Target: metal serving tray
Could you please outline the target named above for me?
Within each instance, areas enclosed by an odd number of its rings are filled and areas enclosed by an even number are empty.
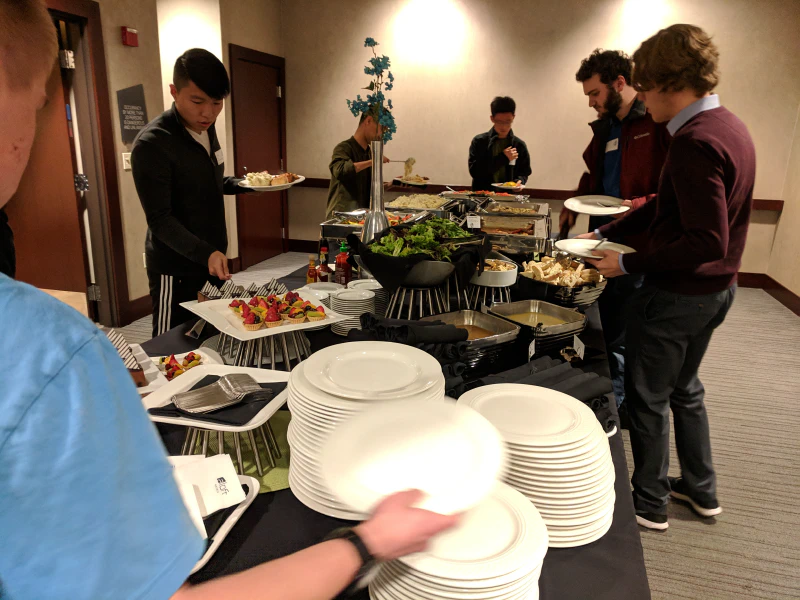
[[[499,202],[492,200],[482,207],[482,213],[499,216],[532,217],[546,218],[549,214],[549,204],[540,202]],[[520,209],[530,212],[522,213],[514,213],[512,209]]]
[[[473,310],[463,310],[440,314],[423,318],[424,321],[440,321],[457,327],[468,325],[473,325],[490,331],[494,334],[484,338],[466,341],[469,349],[485,348],[512,341],[516,339],[520,331],[520,326],[508,320]]]
[[[578,331],[582,331],[586,323],[586,316],[574,310],[539,300],[523,300],[509,303],[495,304],[489,309],[490,313],[506,319],[515,324],[520,326],[522,330],[530,330],[538,333],[537,337],[554,336],[562,334],[572,334]],[[564,324],[547,326],[539,325],[535,328],[509,319],[508,315],[528,312],[536,312],[552,316],[564,320]]]

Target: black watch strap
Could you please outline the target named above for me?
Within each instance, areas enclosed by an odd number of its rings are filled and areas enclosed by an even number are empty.
[[[359,585],[361,581],[373,568],[377,562],[376,558],[371,554],[361,538],[354,529],[347,527],[334,530],[326,536],[324,541],[328,541],[336,539],[342,539],[351,543],[356,549],[361,559],[361,566],[352,584],[348,587],[347,591],[350,595],[364,586]]]

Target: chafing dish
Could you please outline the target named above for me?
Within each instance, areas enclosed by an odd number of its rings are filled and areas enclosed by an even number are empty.
[[[480,212],[498,216],[510,216],[539,217],[543,218],[548,216],[550,211],[548,204],[543,202],[499,202],[491,200],[482,207]]]
[[[489,308],[489,313],[500,317],[520,326],[520,333],[518,337],[518,344],[528,346],[535,339],[535,354],[537,355],[559,350],[572,344],[573,336],[582,332],[586,326],[587,317],[583,314],[574,309],[570,309],[540,300],[524,300],[509,303],[495,304]],[[566,322],[556,325],[548,325],[538,324],[534,327],[510,319],[509,315],[534,312],[555,317]]]

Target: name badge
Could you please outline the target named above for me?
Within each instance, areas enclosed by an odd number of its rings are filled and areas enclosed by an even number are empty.
[[[220,165],[224,164],[224,154],[223,149],[220,148],[220,149],[215,152],[215,156],[217,164]]]
[[[607,142],[605,151],[606,153],[618,150],[619,144],[619,138],[614,138],[616,139],[610,140]]]

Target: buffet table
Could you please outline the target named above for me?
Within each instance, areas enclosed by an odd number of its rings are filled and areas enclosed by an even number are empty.
[[[549,549],[544,561],[540,581],[540,596],[543,600],[592,599],[624,599],[647,600],[650,596],[639,531],[635,519],[622,436],[618,433],[609,439],[616,476],[616,500],[613,523],[608,533],[598,541],[581,547],[562,549]],[[312,511],[297,500],[288,488],[274,493],[260,494],[234,527],[207,565],[190,579],[196,583],[237,572],[302,549],[319,541],[330,531],[347,523]],[[185,335],[195,322],[189,322],[141,345],[149,355],[162,355],[189,351],[197,348],[203,339],[217,333],[208,325],[200,339],[191,339]],[[608,368],[596,304],[586,311],[589,323],[580,337],[586,346],[586,359],[584,368],[608,377]],[[158,425],[169,454],[179,454],[186,431],[181,427]],[[327,329],[306,334],[314,351],[333,344],[348,341]],[[304,268],[280,280],[291,290],[305,285]],[[369,598],[366,589],[358,598]]]

